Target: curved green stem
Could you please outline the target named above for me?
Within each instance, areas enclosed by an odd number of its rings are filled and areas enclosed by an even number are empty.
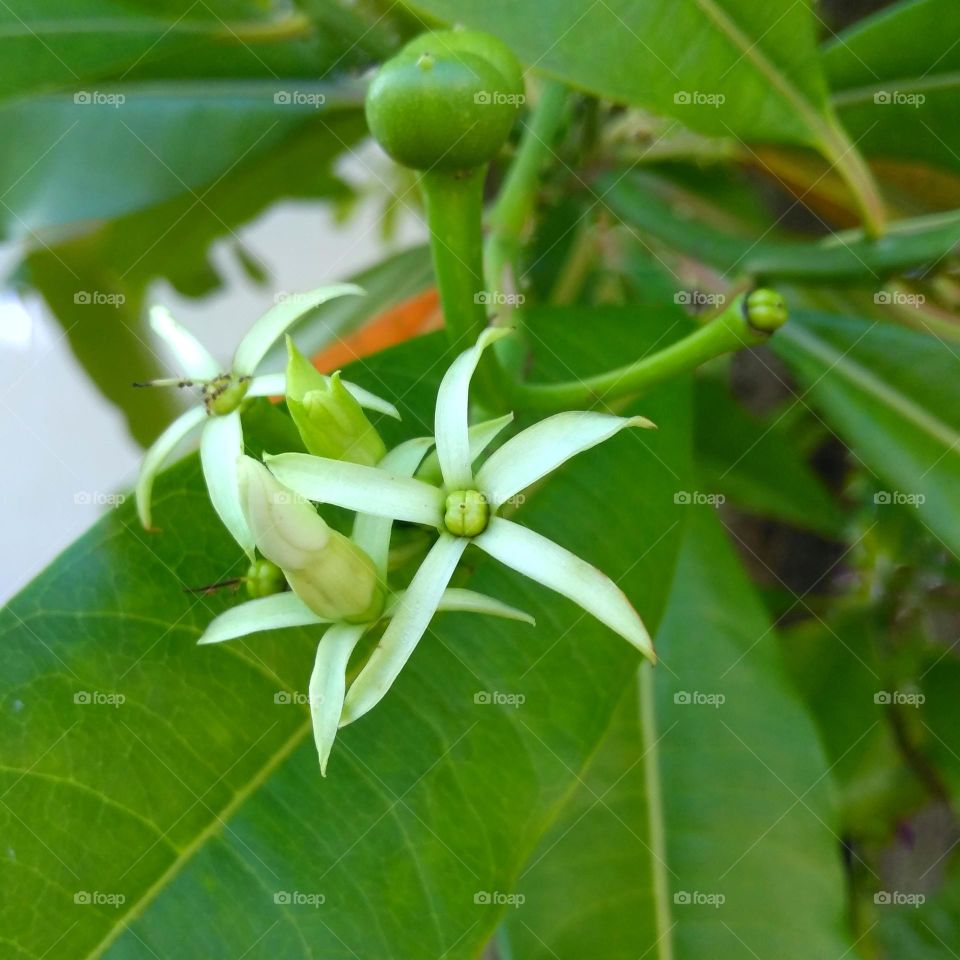
[[[588,407],[598,402],[609,402],[645,391],[678,375],[694,369],[706,361],[727,353],[766,342],[771,334],[782,322],[747,317],[744,296],[738,296],[714,319],[685,338],[658,352],[616,369],[584,379],[550,384],[527,383],[516,386],[513,397],[518,406],[542,412]]]
[[[507,265],[516,259],[524,226],[534,206],[539,173],[563,119],[568,90],[564,84],[549,79],[544,81],[540,97],[523,131],[518,149],[488,218],[490,231],[486,246],[487,282],[492,291],[501,291],[504,271]]]
[[[452,346],[459,351],[471,345],[487,325],[486,305],[490,294],[484,290],[482,240],[483,187],[487,166],[481,166],[467,171],[447,172],[436,170],[426,171],[419,177],[426,207],[432,257],[446,329]],[[488,404],[497,405],[499,392],[496,360],[489,350],[482,360],[475,375],[479,390]]]

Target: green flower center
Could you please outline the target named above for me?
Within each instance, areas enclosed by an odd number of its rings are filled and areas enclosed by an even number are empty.
[[[477,490],[458,490],[448,494],[446,498],[444,524],[447,530],[454,535],[472,537],[481,534],[487,527],[490,517],[489,506],[485,496]]]
[[[214,415],[225,415],[231,413],[239,407],[247,392],[250,381],[250,377],[238,378],[231,374],[223,374],[206,383],[203,390],[204,403],[209,414]]]

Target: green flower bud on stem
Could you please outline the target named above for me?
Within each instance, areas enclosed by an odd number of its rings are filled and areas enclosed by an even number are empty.
[[[342,384],[338,372],[329,377],[320,374],[295,346],[291,338],[287,336],[288,362],[286,377],[286,398],[289,410],[307,449],[311,454],[371,466],[376,465],[386,452],[383,441],[364,413],[360,405]]]
[[[287,585],[282,572],[278,566],[269,560],[261,558],[253,562],[248,569],[245,580],[248,594],[251,598],[255,599],[275,594],[283,591]]]
[[[240,493],[244,512],[258,549],[270,561],[279,567],[293,590],[315,614],[326,619],[360,623],[376,619],[383,610],[384,594],[373,562],[367,554],[346,537],[328,526],[308,501],[279,483],[261,463],[244,455],[239,464]]]
[[[744,313],[748,324],[755,329],[764,333],[772,333],[784,324],[789,316],[785,300],[782,295],[773,290],[766,288],[758,288],[750,293],[744,301]]]

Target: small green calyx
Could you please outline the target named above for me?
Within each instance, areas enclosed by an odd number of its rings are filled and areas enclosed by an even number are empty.
[[[248,595],[253,599],[269,596],[283,591],[286,587],[286,580],[280,568],[275,564],[264,558],[260,558],[251,564],[246,575],[246,586]]]
[[[784,324],[788,317],[788,312],[786,302],[782,295],[768,288],[758,288],[748,295],[744,303],[744,311],[748,324],[755,329],[763,333],[772,333]]]
[[[248,390],[250,381],[249,377],[238,378],[232,374],[222,374],[204,385],[203,392],[203,398],[206,409],[210,415],[223,416],[233,412],[239,408]]]
[[[286,398],[289,410],[308,451],[314,455],[371,466],[376,465],[386,452],[384,443],[356,400],[343,385],[338,372],[329,377],[321,375],[297,349],[292,340],[287,337],[288,363],[286,375]]]
[[[489,505],[484,495],[477,490],[460,490],[449,493],[446,499],[444,525],[448,531],[457,536],[473,537],[483,533],[489,523],[490,515]]]

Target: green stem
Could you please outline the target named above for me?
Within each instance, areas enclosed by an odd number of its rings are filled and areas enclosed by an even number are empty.
[[[483,189],[486,165],[465,171],[451,172],[432,170],[421,174],[420,182],[425,201],[434,269],[446,328],[452,347],[458,352],[471,346],[487,325],[487,293],[484,289],[482,237]],[[479,365],[475,378],[480,392],[489,405],[498,405],[498,371],[492,351],[488,351]]]
[[[727,353],[766,342],[773,328],[759,329],[748,321],[744,309],[744,296],[738,296],[713,320],[681,340],[658,352],[616,369],[583,379],[550,384],[524,383],[515,388],[514,397],[517,404],[531,410],[552,411],[587,407],[599,402],[608,402],[645,391],[680,374],[694,369],[706,361]]]
[[[501,291],[505,266],[516,259],[524,227],[534,206],[539,174],[562,122],[567,98],[567,88],[557,81],[544,80],[540,97],[523,131],[519,147],[488,218],[490,232],[487,243],[486,254],[488,285],[492,291]]]

